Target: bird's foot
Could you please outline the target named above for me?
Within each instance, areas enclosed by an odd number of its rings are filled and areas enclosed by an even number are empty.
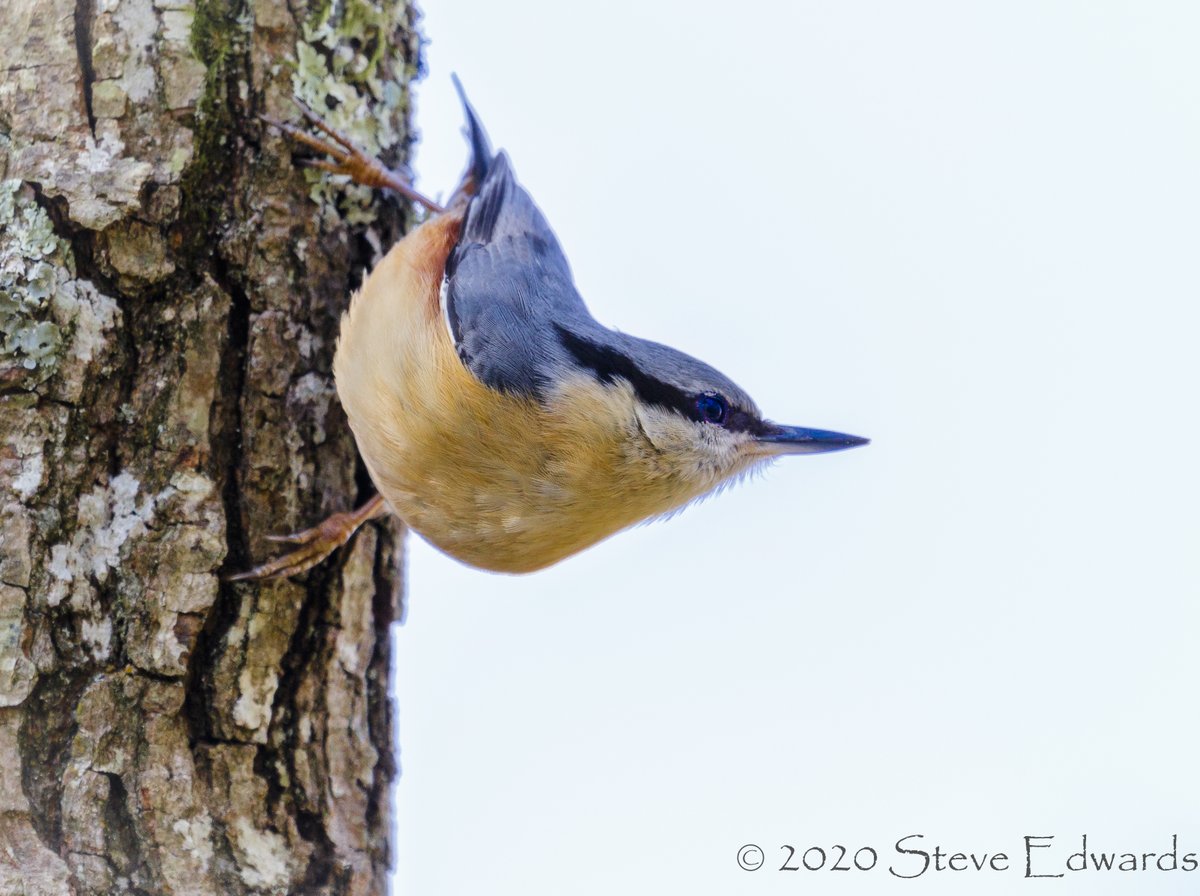
[[[302,102],[294,99],[295,103],[310,124],[329,138],[328,140],[313,135],[291,124],[262,116],[263,120],[280,130],[293,140],[331,158],[327,159],[303,158],[300,163],[336,174],[347,175],[355,182],[373,188],[386,188],[436,213],[444,211],[442,206],[415,190],[406,176],[388,167],[376,158],[370,156],[357,146],[346,136],[323,120],[318,114]]]
[[[387,513],[387,508],[381,495],[377,494],[355,511],[335,513],[316,526],[293,534],[267,537],[274,542],[300,545],[296,550],[247,571],[223,577],[230,582],[262,580],[291,577],[305,572],[321,562],[337,549],[349,541],[352,535],[365,523]]]

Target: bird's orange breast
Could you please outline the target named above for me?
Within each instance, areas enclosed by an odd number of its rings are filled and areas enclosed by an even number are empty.
[[[496,571],[525,572],[543,568],[643,519],[676,508],[716,484],[681,483],[639,432],[633,390],[582,375],[566,379],[540,401],[493,390],[477,380],[458,358],[440,303],[445,261],[458,236],[462,215],[449,212],[429,220],[399,242],[370,275],[344,315],[334,366],[338,392],[372,479],[396,514],[428,541],[465,563]]]

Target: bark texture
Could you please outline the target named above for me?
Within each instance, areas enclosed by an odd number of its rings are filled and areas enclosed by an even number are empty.
[[[364,894],[386,892],[389,783],[393,773],[388,683],[388,629],[399,603],[400,531],[391,523],[368,527],[332,561],[300,581],[231,587],[218,574],[243,569],[276,551],[264,535],[306,527],[365,498],[365,479],[332,385],[330,367],[337,319],[364,268],[405,222],[361,193],[343,192],[294,168],[289,147],[256,117],[296,118],[288,97],[300,96],[394,164],[408,152],[408,86],[420,64],[414,10],[396,0],[5,0],[0,58],[0,894]]]

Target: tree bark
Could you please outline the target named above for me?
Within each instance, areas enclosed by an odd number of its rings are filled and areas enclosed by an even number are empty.
[[[220,573],[245,569],[277,550],[264,536],[306,527],[367,497],[369,486],[334,392],[330,369],[338,318],[366,266],[397,237],[404,213],[382,207],[365,191],[340,190],[292,166],[291,148],[256,117],[297,118],[288,98],[298,96],[394,165],[410,146],[408,85],[420,68],[414,9],[400,0],[6,0],[0,39],[0,702],[0,894],[362,894],[386,892],[392,758],[388,634],[398,609],[402,534],[393,522],[367,526],[350,546],[300,580],[234,587],[220,583]]]

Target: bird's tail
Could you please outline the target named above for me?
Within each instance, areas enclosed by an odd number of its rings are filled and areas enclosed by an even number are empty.
[[[455,193],[454,199],[463,195],[470,196],[476,193],[484,181],[492,165],[495,156],[486,132],[468,99],[457,75],[452,74],[451,78],[464,108],[467,125],[466,133],[470,144],[471,154],[467,169]]]

